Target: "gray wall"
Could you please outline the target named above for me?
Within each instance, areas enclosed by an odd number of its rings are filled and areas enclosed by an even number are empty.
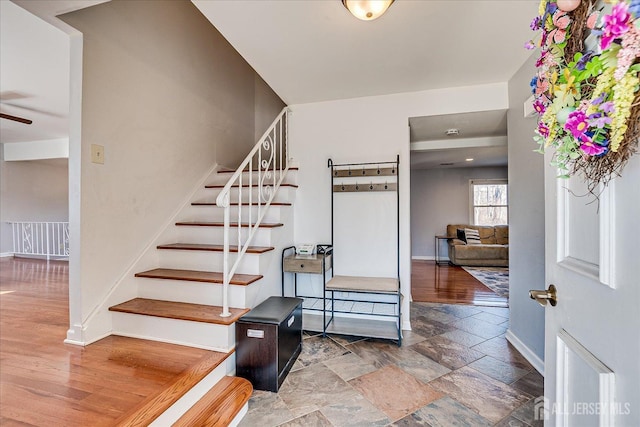
[[[438,234],[446,234],[446,225],[454,223],[469,223],[469,179],[507,179],[507,167],[488,167],[486,168],[464,168],[411,170],[411,231],[412,257],[435,257],[434,236]],[[441,256],[447,256],[447,242],[441,241],[440,252]]]
[[[282,101],[269,87],[259,82],[257,74],[190,1],[129,1],[116,0],[64,15],[60,18],[83,34],[82,123],[80,159],[72,146],[69,168],[72,176],[80,175],[80,183],[72,182],[70,215],[80,217],[79,259],[77,276],[73,259],[70,283],[73,292],[76,281],[81,289],[81,322],[85,321],[127,269],[151,242],[214,165],[236,167],[255,143],[256,126],[272,120],[283,106]],[[104,145],[104,165],[90,163],[91,144]],[[72,323],[77,325],[80,321],[74,313]]]
[[[12,252],[11,228],[5,221],[38,221],[67,222],[69,217],[68,206],[68,164],[67,159],[57,159],[53,160],[21,161],[6,162],[0,159],[0,253]]]
[[[535,59],[533,55],[509,81],[508,137],[510,224],[510,331],[525,345],[542,360],[544,359],[544,309],[529,298],[528,293],[530,289],[545,289],[545,276],[544,245],[545,241],[543,156],[532,151],[538,147],[532,140],[536,123],[534,118],[523,118],[523,103],[531,95],[529,82],[535,73]]]

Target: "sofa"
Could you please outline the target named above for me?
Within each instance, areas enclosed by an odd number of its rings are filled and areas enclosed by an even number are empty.
[[[479,226],[464,224],[449,224],[447,227],[447,236],[457,236],[448,239],[448,250],[450,262],[456,265],[467,266],[508,266],[509,254],[509,234],[508,225],[486,226]],[[458,238],[458,229],[462,230],[466,228],[478,230],[481,244],[467,244],[462,240]]]

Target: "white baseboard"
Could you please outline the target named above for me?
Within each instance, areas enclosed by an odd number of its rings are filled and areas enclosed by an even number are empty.
[[[539,357],[527,346],[509,329],[506,333],[505,336],[508,342],[512,344],[533,367],[544,377],[544,361]]]
[[[0,253],[0,258],[13,257],[14,255],[14,253],[10,252],[2,252],[4,253]]]
[[[412,260],[428,260],[433,261],[435,260],[435,256],[412,256]],[[439,258],[440,261],[449,261],[449,258],[444,256]]]

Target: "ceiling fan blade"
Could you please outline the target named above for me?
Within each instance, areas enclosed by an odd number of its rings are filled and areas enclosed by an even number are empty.
[[[35,108],[27,106],[20,105],[12,102],[8,102],[0,99],[2,106],[21,109],[37,113],[59,118],[63,118],[64,116],[60,114],[38,108]]]
[[[0,118],[14,121],[26,124],[33,124],[32,120],[31,120],[24,118],[3,113],[0,113]]]

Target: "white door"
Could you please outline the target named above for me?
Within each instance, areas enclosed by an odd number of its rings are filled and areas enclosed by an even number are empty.
[[[547,304],[545,310],[545,398],[536,404],[537,417],[546,418],[545,425],[570,426],[640,426],[640,155],[635,155],[623,171],[623,176],[614,180],[600,193],[599,204],[592,196],[584,197],[587,188],[577,177],[569,180],[556,179],[557,171],[548,165],[545,172],[546,250],[546,287],[553,283],[557,289],[557,306]],[[549,165],[551,155],[547,154],[544,161]]]

